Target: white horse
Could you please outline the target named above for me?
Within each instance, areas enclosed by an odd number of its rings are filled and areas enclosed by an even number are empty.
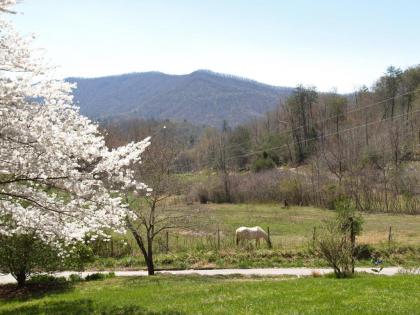
[[[255,239],[256,241],[256,245],[259,245],[261,239],[264,239],[267,243],[270,249],[272,245],[268,235],[261,227],[257,226],[254,227],[239,227],[236,231],[236,245],[239,245],[239,242],[245,240],[251,240]]]

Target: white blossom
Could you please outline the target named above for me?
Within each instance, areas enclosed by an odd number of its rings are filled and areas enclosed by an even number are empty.
[[[39,237],[48,242],[57,244],[68,243],[83,239],[86,233],[94,231],[100,234],[108,228],[122,232],[127,210],[118,195],[109,190],[131,189],[142,190],[147,189],[146,184],[136,181],[130,168],[133,164],[141,163],[141,154],[150,143],[150,138],[109,151],[96,124],[80,114],[78,108],[73,105],[71,91],[76,86],[54,78],[52,69],[44,64],[42,59],[35,56],[31,47],[31,41],[20,36],[6,19],[14,0],[0,0],[0,233],[11,235],[35,230]]]

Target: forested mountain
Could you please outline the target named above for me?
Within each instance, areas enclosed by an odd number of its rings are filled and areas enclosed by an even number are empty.
[[[205,170],[217,171],[220,181],[202,183],[193,189],[214,202],[278,202],[286,200],[290,203],[332,208],[337,200],[344,197],[351,198],[360,210],[370,212],[392,212],[416,214],[420,213],[420,138],[420,66],[414,66],[404,70],[390,66],[371,88],[364,87],[350,95],[340,95],[336,93],[318,93],[314,88],[298,86],[282,105],[262,117],[232,128],[225,125],[222,129],[209,128],[196,130],[183,124],[171,126],[165,136],[170,135],[180,143],[180,152],[177,157],[175,170],[179,172],[197,172]],[[113,124],[104,127],[109,130],[108,142],[113,146],[140,139],[148,134],[163,133],[158,129],[167,122],[153,123],[154,129],[145,129],[145,123],[127,121],[121,126]]]
[[[166,119],[177,121],[187,120],[191,123],[216,127],[221,127],[224,119],[231,127],[255,118],[263,117],[266,112],[274,109],[280,101],[290,95],[293,90],[292,88],[270,86],[253,81],[232,76],[220,74],[205,70],[200,70],[186,75],[170,75],[158,72],[136,73],[97,78],[67,78],[68,81],[77,83],[77,88],[74,92],[74,96],[81,108],[81,113],[91,118],[100,120],[119,117],[123,118]]]

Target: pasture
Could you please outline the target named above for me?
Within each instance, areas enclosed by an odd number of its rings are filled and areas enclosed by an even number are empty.
[[[209,216],[218,224],[222,227],[222,231],[228,235],[232,235],[233,231],[239,226],[243,225],[250,226],[258,225],[264,228],[270,227],[273,244],[281,248],[290,249],[296,249],[306,245],[311,239],[313,235],[313,228],[319,228],[323,220],[331,218],[335,215],[334,211],[310,207],[292,207],[285,209],[278,205],[272,204],[212,204],[207,206]],[[406,215],[374,214],[363,214],[364,224],[362,234],[359,241],[363,243],[376,244],[387,242],[388,238],[389,227],[392,226],[392,237],[394,241],[402,244],[411,245],[420,244],[420,216]]]
[[[156,260],[158,268],[173,268],[177,269],[194,268],[230,268],[308,266],[325,266],[323,261],[316,258],[310,252],[310,248],[314,234],[318,233],[323,220],[330,218],[335,215],[334,211],[310,207],[292,207],[285,209],[275,204],[217,204],[197,205],[192,207],[200,207],[205,219],[200,218],[200,224],[195,231],[170,231],[166,240],[166,234],[161,234],[156,241]],[[386,265],[418,265],[420,260],[420,216],[379,214],[363,214],[364,223],[362,235],[358,238],[358,244],[369,244],[376,250],[380,251],[384,257]],[[143,260],[133,240],[128,233],[127,238],[129,244],[132,249],[130,254],[117,257],[98,258],[91,268],[98,269],[144,268]],[[253,243],[246,246],[236,247],[234,240],[234,234],[236,227],[243,226],[250,226],[258,225],[265,229],[269,227],[273,247],[270,251],[262,241],[259,249]],[[186,205],[173,205],[179,212]],[[388,243],[389,229],[391,225],[392,240]],[[370,261],[366,260],[359,263],[363,265],[370,265]]]
[[[419,314],[420,296],[418,292],[419,276],[399,275],[390,277],[366,275],[362,274],[350,279],[341,280],[325,277],[292,278],[288,277],[269,278],[220,277],[182,276],[163,276],[132,278],[113,278],[101,281],[81,282],[58,291],[39,293],[35,295],[5,300],[0,299],[0,314],[163,314],[312,314]]]

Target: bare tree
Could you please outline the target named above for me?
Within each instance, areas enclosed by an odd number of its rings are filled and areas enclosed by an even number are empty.
[[[310,140],[313,139],[316,134],[314,126],[313,108],[317,100],[318,95],[314,88],[306,88],[302,86],[298,86],[291,97],[290,97],[286,103],[287,117],[290,128],[291,128],[292,136],[295,146],[295,159],[298,164],[302,163],[309,154],[311,142]]]
[[[164,231],[171,229],[184,229],[191,228],[192,224],[192,219],[196,212],[190,208],[179,209],[170,204],[171,197],[178,193],[180,189],[174,172],[174,167],[175,161],[181,149],[174,137],[164,130],[153,138],[153,144],[143,157],[143,162],[139,171],[139,175],[147,185],[153,189],[140,198],[134,198],[127,197],[130,209],[135,215],[127,217],[127,227],[131,232],[146,262],[149,275],[154,275],[155,271],[153,243],[157,235]]]
[[[329,128],[331,129],[330,134],[335,136],[334,137],[327,139],[322,138],[322,151],[325,162],[330,172],[336,176],[338,180],[340,189],[341,187],[341,183],[345,173],[344,156],[345,152],[344,147],[345,145],[343,137],[340,132],[340,126],[345,120],[345,109],[347,105],[347,99],[335,93],[325,96],[325,115],[327,116],[327,120],[332,126]]]
[[[219,140],[217,145],[216,162],[216,167],[219,173],[223,184],[223,188],[226,202],[231,202],[230,184],[229,171],[228,163],[229,161],[227,144],[228,136],[230,129],[226,121],[223,122],[222,132],[220,133]]]

